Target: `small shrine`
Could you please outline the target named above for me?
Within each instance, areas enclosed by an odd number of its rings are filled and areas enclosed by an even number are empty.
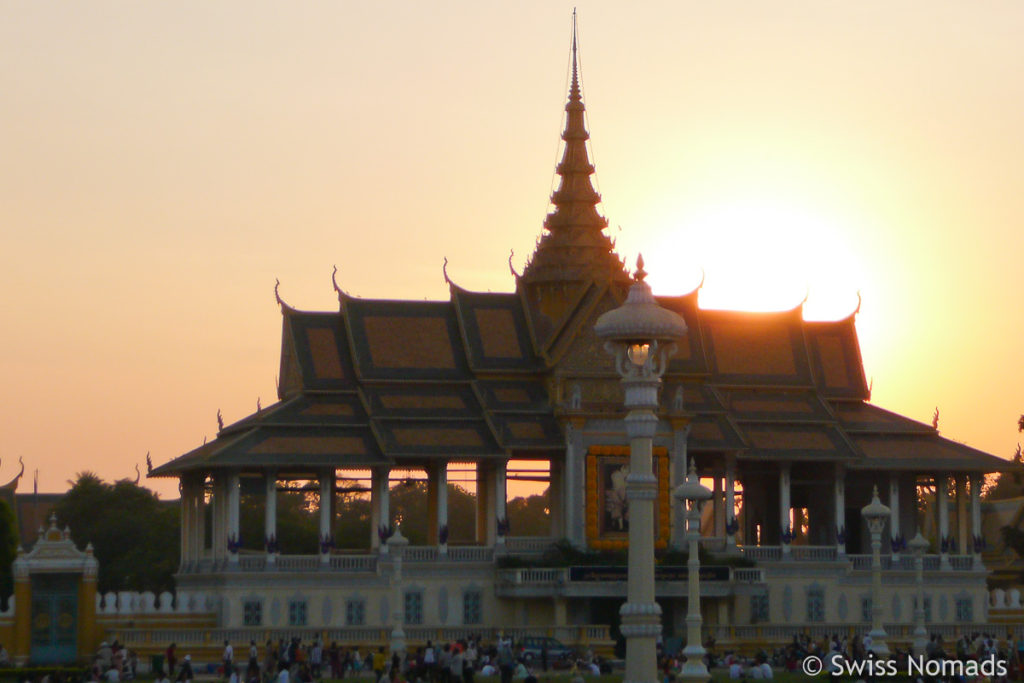
[[[81,552],[71,539],[69,528],[58,529],[56,515],[51,515],[48,529],[40,528],[38,539],[30,552],[26,553],[21,550],[13,564],[14,586],[14,622],[12,652],[14,664],[65,664],[78,662],[96,649],[96,599],[98,563],[93,554],[91,545]]]

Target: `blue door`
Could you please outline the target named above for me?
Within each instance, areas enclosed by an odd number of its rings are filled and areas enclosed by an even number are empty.
[[[35,664],[54,664],[73,663],[77,661],[77,635],[78,575],[37,575],[32,577],[31,624],[31,646],[30,661]]]

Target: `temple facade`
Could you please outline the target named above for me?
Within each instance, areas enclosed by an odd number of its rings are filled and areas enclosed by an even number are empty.
[[[178,599],[211,606],[220,628],[259,639],[270,629],[315,631],[340,642],[379,642],[400,622],[410,643],[490,631],[552,633],[567,641],[608,644],[615,639],[619,608],[625,596],[625,568],[613,562],[626,543],[630,515],[622,491],[629,451],[619,377],[593,330],[597,316],[621,304],[631,281],[599,211],[574,51],[558,185],[535,250],[510,293],[472,293],[451,282],[447,301],[372,300],[350,297],[337,285],[339,310],[306,313],[281,303],[283,331],[277,402],[221,429],[214,440],[150,471],[150,476],[180,479],[182,527]],[[951,634],[988,620],[979,495],[984,474],[1002,470],[1007,462],[940,436],[936,429],[871,404],[853,316],[832,322],[805,321],[800,308],[771,314],[700,309],[698,291],[657,301],[684,318],[688,328],[663,378],[654,471],[659,483],[655,542],[664,555],[656,574],[666,638],[684,634],[686,582],[674,551],[684,548],[683,506],[670,495],[692,464],[714,493],[704,510],[702,600],[706,630],[721,643],[788,640],[798,629],[813,633],[865,631],[871,615],[870,539],[861,511],[876,488],[891,512],[883,538],[883,621],[894,640],[908,639],[916,601],[914,562],[905,542],[921,530],[932,544],[924,559],[924,606],[929,628]],[[279,491],[298,487],[319,504],[320,552],[303,555],[282,554],[277,505]],[[507,510],[509,476],[526,462],[548,488],[549,528],[544,536],[518,536]],[[405,546],[390,503],[395,488],[412,475],[426,482],[429,500],[426,545]],[[373,517],[362,550],[341,551],[335,497],[353,481],[365,482]],[[449,539],[449,477],[471,477],[476,503],[473,538]],[[263,543],[241,543],[242,500],[261,499],[265,525]],[[566,562],[565,547],[580,551]]]

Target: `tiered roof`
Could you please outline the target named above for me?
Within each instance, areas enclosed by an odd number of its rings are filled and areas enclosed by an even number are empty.
[[[340,293],[338,312],[301,312],[284,304],[279,402],[221,430],[216,439],[152,471],[158,477],[229,467],[270,467],[300,472],[322,467],[367,467],[395,463],[412,467],[436,458],[482,460],[515,457],[556,457],[566,447],[562,424],[572,419],[621,416],[623,401],[619,379],[593,328],[598,315],[621,304],[631,280],[605,231],[607,222],[596,209],[601,197],[593,190],[574,35],[572,82],[566,107],[565,151],[557,169],[561,181],[544,224],[545,232],[512,293],[471,293],[451,283],[449,301],[362,300]],[[657,300],[683,317],[689,327],[664,377],[663,415],[690,421],[689,450],[695,453],[736,453],[741,460],[842,462],[850,468],[993,472],[1007,462],[939,436],[935,429],[870,405],[853,317],[831,322],[804,322],[801,307],[773,314],[699,309],[696,292]]]

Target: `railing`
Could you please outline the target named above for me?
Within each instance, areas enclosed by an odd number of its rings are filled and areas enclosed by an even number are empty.
[[[790,556],[792,560],[801,561],[831,561],[837,559],[837,549],[835,545],[823,546],[792,545],[790,548]]]
[[[734,568],[732,574],[732,580],[741,583],[762,583],[765,581],[763,569],[755,568]]]
[[[568,579],[568,568],[520,568],[499,571],[499,579],[516,585],[529,584],[564,584]]]
[[[555,543],[557,539],[550,537],[533,537],[519,536],[521,537],[510,536],[505,539],[505,544],[507,551],[519,554],[542,553]]]
[[[822,639],[835,634],[852,635],[866,631],[871,626],[866,622],[848,623],[804,622],[806,623],[737,625],[708,625],[702,630],[721,642],[750,641],[782,643],[791,641],[795,635],[804,634],[814,639]],[[1024,625],[991,624],[984,622],[969,623],[965,622],[949,624],[926,624],[928,634],[939,634],[950,643],[966,632],[985,632],[1002,634],[1012,630],[1016,639],[1024,637]],[[885,623],[884,627],[890,639],[907,640],[912,637],[915,625],[911,623]]]
[[[409,546],[404,550],[403,559],[410,562],[428,562],[437,560],[439,556],[439,550],[437,546]]]
[[[453,561],[476,562],[493,562],[494,550],[491,546],[449,546],[448,551],[448,558]]]
[[[912,555],[902,554],[894,558],[890,555],[883,555],[880,558],[882,570],[896,570],[915,571],[915,559]],[[952,569],[960,571],[968,571],[973,569],[973,555],[954,555],[949,557],[949,563]],[[855,570],[867,571],[871,569],[872,555],[858,554],[860,555],[847,555]],[[923,559],[923,571],[938,571],[941,567],[941,555],[925,555]]]
[[[204,647],[219,650],[225,640],[236,643],[244,643],[254,639],[258,642],[288,640],[296,637],[308,642],[320,638],[344,644],[376,645],[389,643],[391,629],[387,627],[367,627],[354,626],[326,628],[275,628],[257,627],[197,629],[125,629],[116,631],[117,639],[127,647],[164,648],[170,641],[191,648]],[[579,645],[591,642],[606,643],[612,640],[609,625],[529,627],[443,626],[423,626],[407,625],[404,629],[407,639],[413,643],[431,640],[442,642],[452,641],[470,636],[479,636],[486,642],[495,642],[500,634],[516,641],[528,636],[552,636],[569,645]]]
[[[345,555],[331,555],[329,567],[334,570],[339,570],[359,572],[377,572],[378,555]]]
[[[782,550],[781,546],[743,546],[742,549],[744,556],[755,561],[779,561],[782,557]]]

